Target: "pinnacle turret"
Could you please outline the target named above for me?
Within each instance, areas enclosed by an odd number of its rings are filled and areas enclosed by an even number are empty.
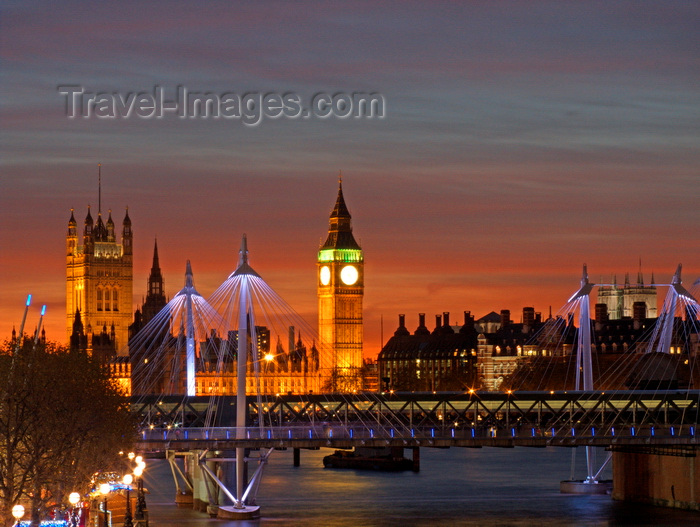
[[[344,199],[342,187],[342,179],[340,179],[338,193],[334,208],[330,216],[328,237],[320,249],[360,249],[359,245],[354,238],[352,233],[351,216]]]

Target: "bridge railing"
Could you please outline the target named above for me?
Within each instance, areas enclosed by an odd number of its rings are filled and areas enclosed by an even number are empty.
[[[238,441],[246,442],[293,441],[315,441],[348,440],[355,443],[367,440],[462,440],[496,438],[529,439],[542,438],[562,439],[607,438],[612,442],[616,438],[696,438],[696,429],[695,425],[669,426],[617,426],[547,427],[520,426],[504,427],[491,426],[427,427],[399,428],[387,426],[372,426],[360,423],[345,425],[322,423],[323,424],[270,427],[251,427],[239,428],[235,427],[143,429],[140,433],[140,441],[155,443],[165,442],[176,443]]]

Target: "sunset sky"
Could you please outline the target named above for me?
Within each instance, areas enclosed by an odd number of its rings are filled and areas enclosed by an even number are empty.
[[[0,2],[0,113],[2,174],[0,178],[0,339],[19,326],[27,292],[36,299],[27,324],[36,326],[41,303],[49,305],[45,321],[49,339],[65,341],[65,236],[71,207],[81,227],[89,204],[97,210],[97,164],[102,162],[102,205],[120,227],[127,205],[135,233],[134,302],[142,302],[156,236],[169,297],[182,288],[186,259],[192,262],[197,290],[208,297],[235,267],[242,234],[247,232],[251,264],[284,299],[316,326],[316,258],[336,196],[339,169],[356,236],[365,251],[365,356],[375,356],[380,347],[380,318],[384,316],[384,340],[393,333],[400,312],[413,330],[419,313],[451,312],[453,321],[466,309],[480,317],[492,310],[511,309],[517,321],[524,306],[556,311],[577,288],[583,262],[587,262],[592,282],[637,273],[640,257],[647,282],[653,270],[658,282],[667,282],[679,262],[684,264],[684,283],[689,287],[700,275],[700,5],[694,2],[524,1],[517,2],[409,3],[365,2],[302,3],[214,2],[197,7],[190,2]],[[384,119],[265,119],[255,127],[230,119],[66,118],[66,103],[57,86],[81,86],[88,92],[152,92],[157,84],[172,96],[179,85],[200,93],[297,93],[306,104],[315,93],[375,92],[385,97]]]

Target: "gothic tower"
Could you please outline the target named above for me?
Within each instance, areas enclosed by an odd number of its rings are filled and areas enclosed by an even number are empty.
[[[107,222],[103,222],[100,209],[95,223],[92,217],[89,205],[82,236],[79,238],[73,208],[68,224],[68,231],[66,239],[66,263],[67,275],[66,304],[67,336],[71,337],[76,314],[79,311],[88,345],[88,351],[93,352],[92,343],[95,338],[105,334],[110,336],[112,341],[111,346],[117,351],[128,343],[128,329],[132,319],[133,237],[127,208],[122,227],[121,245],[116,240],[115,229],[110,210]]]
[[[147,324],[152,319],[164,308],[167,303],[164,291],[164,282],[159,263],[157,239],[154,244],[154,250],[152,267],[149,276],[147,285],[148,291],[145,301],[142,308],[143,325]]]
[[[321,368],[331,367],[329,389],[341,391],[352,391],[361,388],[360,369],[362,365],[363,337],[363,315],[362,308],[364,285],[364,268],[363,252],[353,236],[350,215],[343,196],[341,179],[335,206],[330,216],[328,236],[318,253],[318,266],[319,336],[321,344]]]

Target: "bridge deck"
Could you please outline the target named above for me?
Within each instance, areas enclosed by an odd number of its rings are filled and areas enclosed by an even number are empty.
[[[700,391],[618,391],[605,392],[423,393],[380,394],[374,393],[263,397],[247,397],[248,421],[255,425],[239,430],[230,426],[235,422],[235,397],[160,397],[133,399],[132,408],[144,420],[139,445],[144,450],[163,448],[168,443],[172,449],[283,447],[313,448],[322,446],[345,448],[361,445],[372,446],[451,446],[478,447],[616,445],[695,445],[700,412]]]

